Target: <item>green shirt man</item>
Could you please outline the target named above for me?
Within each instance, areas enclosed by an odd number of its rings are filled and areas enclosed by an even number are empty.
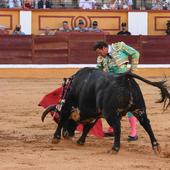
[[[108,47],[103,47],[104,49],[96,49],[96,51],[99,55],[97,59],[97,68],[98,68],[104,71],[108,72],[119,73],[123,73],[129,70],[127,66],[127,65],[129,62],[129,56],[131,57],[130,70],[132,70],[136,69],[139,61],[139,52],[133,48],[127,45],[123,42],[119,42],[117,43],[111,44],[110,48],[110,52],[108,55]],[[102,50],[104,50],[105,53],[102,53]]]
[[[127,45],[123,42],[120,42],[114,43],[109,46],[110,48],[110,50],[109,51],[108,44],[102,41],[97,41],[93,48],[96,52],[98,56],[97,61],[97,68],[106,72],[111,72],[116,74],[121,73],[127,72],[129,70],[134,71],[132,70],[136,69],[139,61],[139,52],[133,48]],[[131,112],[128,112],[128,116],[131,128],[131,131],[129,136],[128,137],[128,141],[134,141],[138,139],[138,138],[136,130],[136,119]],[[129,57],[131,57],[131,61],[130,63]],[[128,68],[128,64],[130,64],[130,68]]]

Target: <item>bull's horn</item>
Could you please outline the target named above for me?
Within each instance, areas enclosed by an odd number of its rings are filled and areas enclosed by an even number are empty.
[[[48,106],[42,114],[41,119],[43,123],[46,116],[50,111],[54,111],[56,109],[56,105],[52,105]]]

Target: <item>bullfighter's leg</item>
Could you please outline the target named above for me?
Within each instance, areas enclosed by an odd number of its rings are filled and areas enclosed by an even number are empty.
[[[94,123],[89,123],[84,125],[83,127],[83,131],[81,137],[78,139],[77,144],[82,145],[84,144],[86,139],[87,135],[92,127],[94,126],[98,119],[96,119]]]
[[[146,111],[142,110],[138,110],[138,111],[134,113],[134,114],[139,121],[140,123],[148,134],[150,138],[152,146],[154,150],[154,151],[159,152],[160,152],[160,148],[159,144],[156,139],[153,132],[152,128],[150,124],[150,121],[147,117]]]
[[[121,126],[120,120],[120,116],[119,113],[109,114],[108,113],[106,114],[105,115],[106,120],[110,126],[114,129],[114,143],[112,149],[112,151],[114,151],[118,152],[120,148],[120,140],[121,130],[120,126]]]
[[[128,112],[127,115],[128,115],[128,119],[130,124],[130,134],[127,139],[129,141],[134,141],[138,140],[137,129],[137,120],[135,116],[130,112]]]

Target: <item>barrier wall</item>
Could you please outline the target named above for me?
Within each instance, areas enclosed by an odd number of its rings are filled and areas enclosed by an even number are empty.
[[[170,36],[141,36],[140,39],[140,43],[141,59],[141,63],[153,64],[169,64],[170,62]]]
[[[75,34],[70,34],[69,41],[69,52],[68,63],[72,64],[77,64],[81,63],[88,64],[96,63],[96,55],[94,51],[93,50],[93,46],[96,41],[101,40],[105,40],[105,36],[106,37],[103,33],[85,33],[73,33]]]
[[[32,63],[33,53],[33,37],[31,36],[17,36],[11,35],[0,35],[0,63],[3,64],[30,64]]]
[[[53,64],[64,64],[68,63],[69,50],[69,46],[68,38],[69,40],[69,35],[65,34],[58,34],[60,35],[50,36],[34,36],[34,42],[33,40],[34,45],[33,50],[33,64],[46,64],[44,63]]]
[[[122,41],[130,45],[139,51],[141,55],[140,62],[142,64],[170,64],[170,36],[120,36],[106,35],[102,33],[59,33],[53,36],[26,36],[4,35],[0,35],[0,64],[96,64],[96,55],[92,48],[94,43],[99,40],[105,40],[109,43],[115,42]]]
[[[108,43],[122,41],[133,47],[139,51],[140,53],[140,63],[143,64],[169,64],[170,62],[170,36],[128,36],[119,36],[107,35],[106,38]]]

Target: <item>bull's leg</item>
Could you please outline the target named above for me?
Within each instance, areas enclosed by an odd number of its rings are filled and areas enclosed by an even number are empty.
[[[106,116],[106,120],[110,126],[114,129],[114,143],[112,149],[112,151],[117,152],[119,151],[120,147],[120,140],[121,130],[120,126],[121,126],[119,113],[114,113],[116,114],[111,114]]]
[[[70,112],[68,111],[66,112],[62,112],[62,114],[60,116],[60,120],[58,124],[57,128],[54,134],[53,141],[51,142],[55,143],[59,142],[59,141],[61,138],[61,131],[64,125],[68,119],[70,115]]]
[[[77,122],[71,119],[68,119],[68,120],[64,126],[63,129],[63,137],[67,139],[68,138],[69,140],[69,138],[74,136],[75,135],[75,131],[78,124]]]
[[[156,139],[153,132],[152,128],[150,124],[150,121],[147,117],[147,115],[145,111],[140,110],[135,114],[134,115],[136,116],[140,123],[148,134],[150,138],[152,146],[154,150],[155,151],[160,152],[160,148],[159,144]]]
[[[80,138],[78,139],[77,144],[82,145],[84,144],[88,133],[93,126],[94,126],[97,121],[96,119],[94,123],[85,124],[83,127],[83,132]]]
[[[62,124],[64,124],[62,122],[64,121],[60,122],[62,121],[59,121],[58,125],[53,137],[52,143],[58,143],[61,138],[61,130],[63,126]]]

